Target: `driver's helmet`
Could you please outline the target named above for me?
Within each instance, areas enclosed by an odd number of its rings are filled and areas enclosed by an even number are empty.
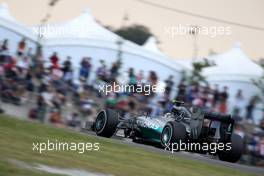
[[[178,119],[182,119],[184,113],[183,110],[183,106],[181,106],[185,103],[183,102],[174,100],[173,102],[173,106],[171,110],[171,113],[174,118]]]
[[[172,101],[173,105],[171,111],[171,113],[175,114],[173,113],[178,113],[184,103],[185,102],[174,100]]]
[[[172,114],[170,113],[165,113],[164,116],[161,117],[165,118],[171,118]]]

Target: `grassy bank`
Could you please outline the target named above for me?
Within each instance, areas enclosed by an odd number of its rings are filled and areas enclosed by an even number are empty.
[[[0,175],[25,175],[29,176],[34,175],[42,175],[42,173],[17,167],[8,161],[11,159],[22,161],[31,164],[37,164],[35,163],[65,168],[77,168],[95,172],[112,174],[118,176],[135,176],[139,175],[150,176],[158,176],[162,175],[171,176],[212,176],[210,175],[219,176],[225,175],[226,176],[246,176],[250,174],[240,172],[240,171],[202,163],[168,155],[159,154],[123,144],[117,144],[114,140],[98,138],[94,136],[79,134],[64,129],[60,129],[27,121],[23,121],[1,115],[0,118]],[[52,151],[41,153],[32,150],[32,144],[38,142],[47,142],[47,140],[67,142],[81,142],[100,143],[100,151],[86,151],[85,153],[81,154],[75,151]]]

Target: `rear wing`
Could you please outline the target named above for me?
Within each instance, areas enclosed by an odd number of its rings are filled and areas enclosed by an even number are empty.
[[[223,123],[230,123],[235,120],[232,119],[232,116],[230,114],[226,115],[221,114],[217,113],[204,113],[204,118],[207,119],[215,121],[219,121]]]
[[[212,123],[213,121],[217,121],[221,122],[220,127],[220,134],[221,138],[220,140],[226,141],[230,141],[231,139],[232,134],[234,125],[234,120],[231,115],[225,115],[217,113],[211,113],[205,112],[200,108],[194,107],[193,109],[192,116],[190,124],[191,130],[191,134],[193,139],[198,139],[201,133],[205,119],[210,120],[209,125],[207,128],[210,130],[212,127]]]

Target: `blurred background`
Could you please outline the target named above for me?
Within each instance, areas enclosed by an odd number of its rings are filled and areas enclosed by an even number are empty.
[[[98,111],[104,107],[114,108],[129,119],[139,112],[147,112],[152,116],[159,116],[170,111],[173,99],[184,101],[187,106],[199,106],[208,111],[226,114],[232,114],[236,122],[235,132],[241,135],[245,142],[245,155],[241,158],[241,163],[263,166],[264,150],[264,107],[263,103],[264,91],[264,65],[262,41],[264,41],[264,13],[261,8],[264,4],[262,0],[246,1],[216,1],[202,0],[198,1],[162,0],[151,1],[139,0],[116,0],[106,1],[98,0],[76,1],[64,0],[27,0],[23,1],[11,0],[0,1],[0,70],[1,108],[3,112],[20,118],[27,118],[45,123],[49,123],[76,128],[83,127],[85,121],[93,121]],[[121,85],[131,85],[135,87],[147,85],[156,86],[165,92],[152,92],[147,97],[144,92],[117,92],[113,91],[107,95],[99,90],[100,85],[111,85],[115,83]]]

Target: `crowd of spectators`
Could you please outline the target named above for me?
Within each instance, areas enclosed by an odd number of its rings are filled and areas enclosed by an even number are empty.
[[[99,68],[93,68],[91,57],[83,57],[78,68],[74,67],[71,57],[61,58],[55,51],[48,59],[44,59],[40,53],[35,54],[32,48],[28,48],[26,40],[22,39],[17,46],[16,54],[11,54],[9,50],[9,41],[6,39],[0,42],[0,78],[1,100],[3,102],[21,106],[26,103],[32,102],[32,106],[28,111],[29,118],[36,119],[42,122],[48,122],[76,127],[81,125],[83,121],[88,120],[92,121],[101,105],[104,106],[117,109],[123,115],[129,118],[140,112],[146,112],[153,116],[158,116],[170,111],[172,105],[170,100],[173,99],[184,101],[187,106],[195,105],[203,108],[208,111],[222,113],[224,114],[230,112],[228,104],[229,97],[228,87],[219,87],[217,84],[211,87],[197,83],[193,84],[188,84],[186,80],[182,80],[179,85],[175,84],[173,75],[168,76],[167,80],[159,80],[159,76],[155,71],[151,71],[145,74],[143,70],[136,72],[134,68],[129,68],[126,72],[120,73],[120,69],[122,66],[122,61],[118,60],[109,66],[101,59]],[[248,103],[245,99],[242,90],[238,90],[235,98],[235,105],[232,110],[233,118],[238,122],[235,129],[245,139],[248,150],[252,155],[264,157],[264,134],[258,135],[264,132],[264,120],[262,120],[260,126],[249,132],[244,129],[244,122],[251,122],[253,118],[253,111],[259,99],[258,97],[252,97]],[[130,85],[134,87],[149,85],[151,86],[156,85],[161,81],[165,82],[164,93],[156,93],[152,91],[147,97],[142,91],[122,92],[112,92],[107,95],[99,90],[100,84],[109,85],[121,82],[119,78],[124,76],[126,75],[126,84]],[[65,107],[71,110],[66,114],[62,113]],[[91,77],[91,72],[95,72],[95,76]],[[245,110],[245,114],[241,112]],[[75,75],[78,71],[78,76]]]

